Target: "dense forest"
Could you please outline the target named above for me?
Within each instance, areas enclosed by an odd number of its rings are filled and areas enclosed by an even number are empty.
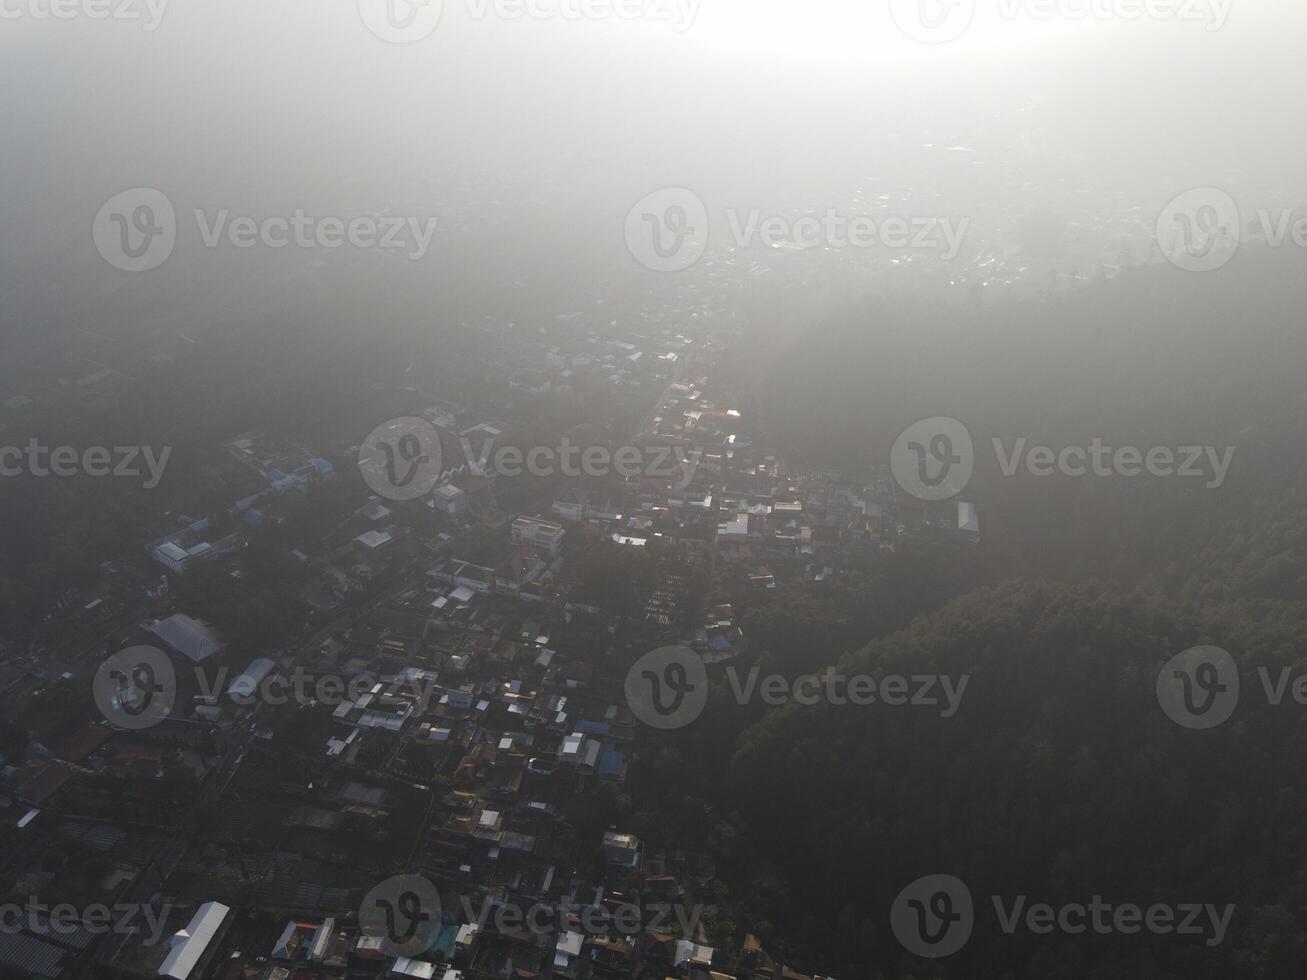
[[[763,934],[770,948],[839,977],[1181,978],[1298,976],[1307,945],[1307,710],[1289,697],[1270,704],[1258,671],[1307,670],[1307,473],[1302,466],[1307,338],[1299,321],[1307,282],[1298,256],[1253,252],[1210,278],[1148,268],[1035,300],[925,307],[914,300],[878,300],[836,318],[789,349],[760,387],[769,431],[811,462],[845,468],[884,459],[897,432],[917,418],[949,414],[971,427],[978,462],[968,497],[980,503],[984,530],[978,545],[926,537],[903,543],[880,567],[851,571],[837,586],[794,585],[745,622],[755,662],[792,676],[834,664],[844,674],[968,676],[966,699],[957,715],[886,706],[737,707],[717,674],[713,702],[699,727],[663,738],[653,775],[631,803],[653,829],[664,818],[722,853],[722,915]],[[1056,447],[1077,444],[1233,446],[1237,453],[1225,485],[1161,478],[1004,477],[989,446],[1022,437]],[[1186,936],[1004,933],[993,897],[1029,903],[1208,903],[1236,907],[1221,943]],[[1172,723],[1157,704],[1158,671],[1173,656],[1200,643],[1225,647],[1239,662],[1243,696],[1233,720],[1212,731],[1191,731]],[[890,904],[909,881],[938,872],[966,881],[975,901],[975,928],[963,951],[935,962],[910,957],[890,929]]]

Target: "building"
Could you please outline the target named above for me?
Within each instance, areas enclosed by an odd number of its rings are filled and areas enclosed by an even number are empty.
[[[188,547],[182,547],[178,542],[168,541],[153,548],[152,553],[155,559],[175,573],[184,573],[200,562],[213,557],[214,549],[210,543],[201,541]]]
[[[574,767],[577,771],[590,776],[596,772],[602,747],[598,740],[586,736],[580,732],[576,732],[564,738],[557,755],[558,761],[563,764]]]
[[[466,494],[460,487],[447,483],[437,487],[433,491],[434,506],[437,511],[447,516],[454,517],[463,513],[467,508]]]
[[[208,902],[198,908],[186,927],[173,936],[171,949],[159,970],[159,975],[177,980],[187,980],[211,947],[230,909],[226,906],[216,902]]]
[[[512,526],[512,541],[518,544],[528,544],[543,550],[553,557],[558,555],[566,532],[562,525],[541,518],[525,516],[517,517]]]
[[[354,540],[360,552],[365,555],[372,555],[377,554],[393,542],[393,538],[389,531],[370,530],[358,536]]]
[[[639,865],[641,846],[639,839],[630,834],[609,831],[604,834],[603,847],[606,859],[609,864],[630,870]]]
[[[969,533],[980,535],[980,520],[978,511],[975,504],[959,501],[957,507],[958,530]]]
[[[253,661],[240,676],[235,679],[229,687],[227,693],[229,698],[242,700],[246,700],[254,696],[260,685],[277,666],[272,660],[265,658],[260,658]]]
[[[168,618],[157,622],[148,629],[171,649],[192,661],[198,663],[225,649],[226,645],[211,627],[182,613],[178,613]]]

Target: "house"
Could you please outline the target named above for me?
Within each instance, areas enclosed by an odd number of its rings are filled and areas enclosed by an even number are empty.
[[[539,590],[526,590],[525,587],[537,582],[546,572],[548,565],[544,557],[529,546],[522,545],[515,549],[495,572],[495,589],[497,593],[525,598],[540,598]]]
[[[517,544],[528,544],[541,549],[554,558],[558,555],[566,532],[562,525],[540,518],[523,515],[514,520],[512,527],[512,541]]]
[[[356,511],[356,514],[371,523],[376,524],[390,517],[392,512],[378,501],[373,500],[363,507]]]
[[[677,941],[674,954],[673,965],[678,971],[693,969],[710,970],[713,957],[715,951],[711,948],[682,939]]]
[[[457,516],[465,511],[467,507],[466,494],[460,487],[447,483],[437,487],[433,491],[433,503],[436,510],[444,515],[452,517]]]
[[[377,554],[393,542],[393,537],[389,531],[380,531],[373,529],[358,536],[353,540],[362,554],[367,555]]]
[[[575,732],[563,739],[557,755],[559,763],[573,767],[582,774],[592,775],[596,772],[599,763],[601,748],[600,742],[579,732]]]
[[[581,954],[585,936],[581,933],[565,929],[560,932],[555,948],[554,965],[555,969],[570,972]]]
[[[630,834],[609,831],[604,834],[603,845],[605,856],[609,864],[629,870],[633,869],[638,866],[640,860],[641,844],[638,838]]]

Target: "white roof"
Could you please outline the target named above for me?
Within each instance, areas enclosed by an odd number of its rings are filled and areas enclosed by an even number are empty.
[[[417,978],[421,980],[431,980],[435,971],[435,964],[406,957],[399,957],[391,968],[391,973]]]
[[[580,955],[584,941],[584,937],[582,933],[565,930],[560,933],[556,946],[556,949],[573,957]]]
[[[963,531],[980,532],[980,518],[975,504],[961,501],[958,504],[958,529]]]
[[[713,948],[695,944],[687,940],[677,940],[673,966],[679,969],[691,960],[711,963],[714,952]]]
[[[167,645],[194,662],[199,662],[224,649],[226,645],[207,625],[184,614],[178,613],[153,625],[149,630]]]
[[[213,939],[230,909],[221,903],[209,902],[199,907],[185,929],[174,935],[172,948],[159,970],[160,976],[173,978],[173,980],[186,980]]]

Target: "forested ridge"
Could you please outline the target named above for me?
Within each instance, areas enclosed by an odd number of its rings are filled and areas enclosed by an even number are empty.
[[[698,763],[689,787],[712,809],[703,829],[724,853],[732,913],[796,963],[840,977],[1203,978],[1299,976],[1307,950],[1307,706],[1269,703],[1259,673],[1307,672],[1307,474],[1303,466],[1307,333],[1302,326],[1304,278],[1299,257],[1263,252],[1243,256],[1217,277],[1182,277],[1173,270],[1130,270],[1120,279],[1036,300],[958,311],[895,300],[870,302],[797,342],[768,376],[764,413],[795,454],[832,466],[885,457],[896,433],[917,418],[946,414],[966,422],[976,442],[977,471],[967,495],[980,503],[984,531],[979,545],[926,537],[901,544],[881,568],[856,572],[846,589],[795,585],[746,621],[754,663],[792,675],[836,664],[841,673],[967,675],[964,706],[951,719],[923,709],[821,705],[762,710],[729,705],[720,676],[703,729],[662,749]],[[1183,480],[1003,477],[988,446],[1020,436],[1057,447],[1101,437],[1116,444],[1234,446],[1235,462],[1223,487]],[[992,904],[995,895],[1029,902],[1233,903],[1229,934],[1213,946],[1196,937],[1003,933]],[[905,884],[934,872],[956,875],[967,883],[977,904],[975,930],[963,951],[936,962],[909,957],[890,929],[889,907]],[[1154,691],[1159,670],[1171,657],[1199,643],[1225,647],[1239,663],[1243,695],[1233,719],[1213,731],[1185,730],[1163,714]]]

